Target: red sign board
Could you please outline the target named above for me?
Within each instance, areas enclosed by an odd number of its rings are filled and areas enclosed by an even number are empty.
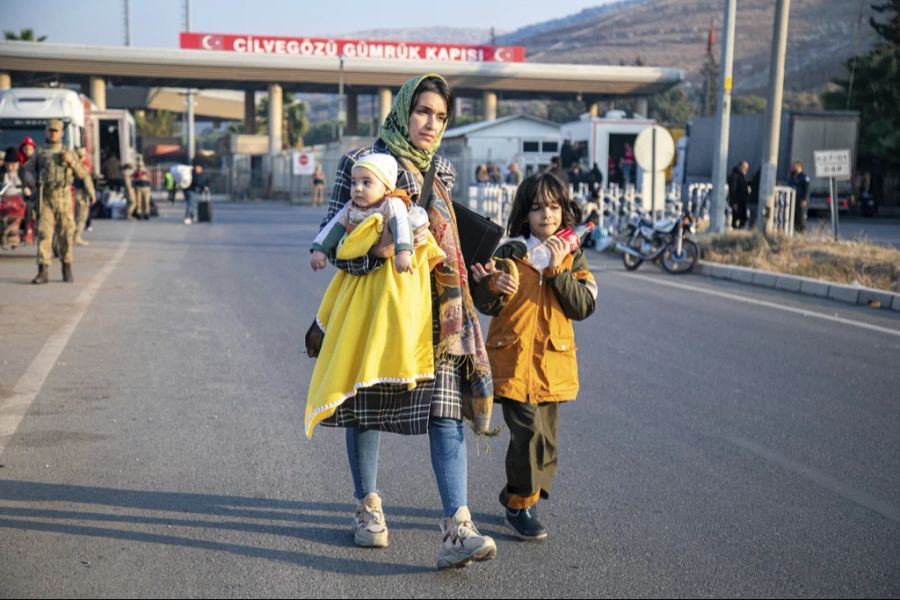
[[[402,60],[421,60],[455,62],[525,62],[525,50],[524,46],[502,46],[428,43],[300,37],[283,37],[181,32],[180,37],[180,48],[187,49],[262,54],[333,57],[393,59]]]

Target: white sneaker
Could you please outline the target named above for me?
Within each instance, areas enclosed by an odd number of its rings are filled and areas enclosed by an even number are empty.
[[[188,225],[192,224],[192,220],[190,217],[186,217],[184,220],[184,224]]]
[[[363,547],[373,547],[384,548],[389,546],[388,529],[386,525],[380,496],[374,492],[369,494],[359,503],[354,520],[354,541],[356,545]]]
[[[437,569],[464,567],[472,561],[482,561],[494,558],[496,554],[496,544],[491,537],[480,534],[471,519],[470,511],[464,506],[459,508],[451,518],[443,520],[441,526],[443,537],[442,547],[437,560]]]

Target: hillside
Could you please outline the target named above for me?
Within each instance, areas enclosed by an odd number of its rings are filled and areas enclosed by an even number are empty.
[[[682,68],[691,86],[699,84],[701,68],[705,59],[707,38],[711,19],[716,20],[716,60],[720,58],[722,33],[723,3],[719,0],[626,0],[619,3],[586,10],[570,18],[552,22],[558,26],[530,26],[506,35],[498,36],[498,44],[513,43],[526,46],[526,57],[529,62],[592,64],[634,64],[639,57],[646,65]],[[831,78],[843,73],[841,62],[856,53],[870,48],[876,36],[868,24],[871,0],[863,0],[865,9],[858,42],[856,33],[860,4],[859,0],[792,0],[785,84],[788,89],[802,91],[820,87]],[[736,27],[734,76],[736,92],[757,92],[766,88],[775,4],[772,0],[741,0],[738,4]]]

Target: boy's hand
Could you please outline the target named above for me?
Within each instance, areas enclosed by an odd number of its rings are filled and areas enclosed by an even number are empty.
[[[327,256],[323,253],[319,251],[313,251],[311,256],[310,263],[311,268],[315,271],[324,269],[327,263]]]
[[[473,264],[470,270],[471,270],[473,280],[476,284],[492,273],[496,272],[495,261],[492,259],[482,265],[477,263]]]
[[[561,265],[566,256],[569,252],[568,244],[562,239],[556,236],[550,236],[544,243],[550,251],[550,260],[547,268],[555,268]]]
[[[496,289],[499,295],[510,297],[516,293],[518,289],[518,280],[507,273],[500,271],[498,275],[496,275],[493,285]]]
[[[408,250],[401,250],[394,256],[394,263],[395,267],[398,272],[412,272],[411,257],[411,252]]]

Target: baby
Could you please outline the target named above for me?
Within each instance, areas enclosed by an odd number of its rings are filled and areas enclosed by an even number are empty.
[[[326,266],[328,254],[335,250],[344,236],[373,214],[379,213],[384,216],[384,222],[393,237],[395,254],[394,265],[398,272],[412,272],[413,234],[410,223],[411,217],[407,210],[408,197],[403,190],[395,191],[398,169],[397,161],[390,154],[377,153],[365,156],[357,161],[351,171],[351,199],[334,216],[319,233],[313,243],[310,263],[314,272]]]

